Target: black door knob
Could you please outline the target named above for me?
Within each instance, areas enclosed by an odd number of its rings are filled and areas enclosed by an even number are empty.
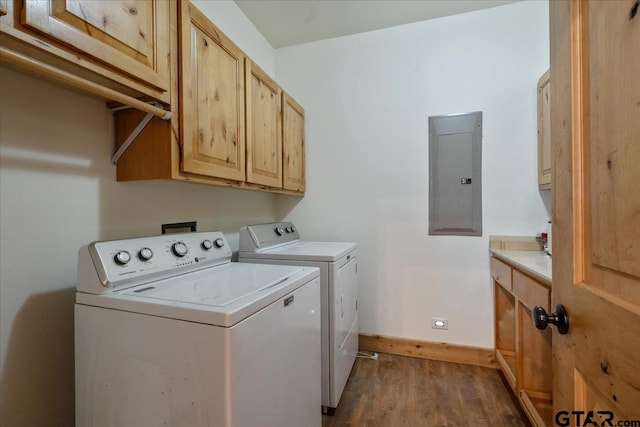
[[[565,307],[560,304],[555,306],[553,312],[549,313],[546,312],[543,307],[539,306],[534,307],[532,314],[532,320],[537,329],[544,330],[548,324],[555,324],[560,334],[567,334],[569,329],[569,319]]]

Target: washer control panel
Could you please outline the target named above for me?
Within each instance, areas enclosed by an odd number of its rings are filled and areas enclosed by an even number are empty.
[[[94,242],[82,249],[87,250],[102,285],[109,288],[117,288],[125,285],[130,286],[147,281],[156,280],[211,266],[230,262],[232,253],[224,236],[221,232],[194,232],[108,241]]]

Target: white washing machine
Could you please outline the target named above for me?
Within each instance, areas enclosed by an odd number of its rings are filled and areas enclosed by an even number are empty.
[[[218,232],[198,232],[92,243],[80,249],[75,316],[76,426],[169,426],[176,427],[231,426],[240,427],[261,426],[321,426],[320,399],[321,380],[319,270],[313,267],[230,263],[231,252],[223,235]]]
[[[281,222],[246,226],[240,230],[239,262],[262,263],[298,266],[311,266],[320,268],[321,289],[322,335],[322,405],[325,412],[333,413],[338,404],[358,352],[357,277],[357,244],[349,242],[319,242],[301,241],[298,231],[292,222]]]

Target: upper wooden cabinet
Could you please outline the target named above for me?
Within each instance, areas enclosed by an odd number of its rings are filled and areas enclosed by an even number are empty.
[[[177,72],[172,74],[171,109],[174,114],[169,123],[155,118],[145,127],[118,161],[116,178],[120,181],[158,179],[169,179],[302,196],[305,190],[304,145],[304,109],[289,96],[284,94],[276,82],[257,66],[205,16],[187,0],[178,4],[179,63],[175,54],[173,58]],[[116,112],[116,143],[120,145],[145,115],[133,109]]]
[[[245,64],[246,85],[245,90],[246,98],[247,174],[247,182],[281,188],[282,184],[282,121],[281,100],[282,90],[270,77],[247,57]]]
[[[304,110],[292,97],[283,91],[283,164],[283,189],[305,192],[305,166],[304,119],[305,115]]]
[[[547,190],[551,189],[552,173],[552,146],[551,142],[550,111],[550,72],[549,70],[540,77],[537,85],[538,95],[538,166],[538,181],[540,190]]]
[[[244,53],[234,44],[195,7],[190,3],[181,6],[180,44],[181,48],[181,109],[183,158],[182,167],[185,172],[234,180],[245,181],[245,125],[244,102]]]
[[[2,45],[45,63],[106,86],[137,97],[149,97],[168,103],[170,98],[170,52],[172,32],[171,22],[175,19],[176,3],[162,0],[97,1],[93,0],[37,0],[31,1],[1,0],[7,15],[0,18],[0,30],[3,34]]]

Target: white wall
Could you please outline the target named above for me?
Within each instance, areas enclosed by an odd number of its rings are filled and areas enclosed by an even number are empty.
[[[116,183],[115,167],[110,164],[113,142],[112,121],[104,102],[0,66],[0,364],[2,371],[0,386],[0,426],[72,426],[74,422],[74,384],[73,311],[78,249],[82,245],[95,240],[123,238],[160,233],[160,223],[197,220],[200,230],[220,230],[231,236],[231,246],[237,250],[237,232],[243,224],[275,220],[275,196],[264,193],[168,181]],[[205,11],[225,31],[233,32],[234,41],[264,68],[273,70],[274,52],[247,22],[216,15],[214,10]],[[231,16],[234,8],[241,13],[233,1],[219,6]]]
[[[549,197],[537,191],[536,82],[549,65],[548,2],[528,1],[491,9],[276,50],[276,79],[306,108],[307,192],[303,200],[283,199],[278,202],[278,216],[294,221],[306,240],[353,240],[360,244],[360,328],[367,333],[484,347],[493,347],[492,289],[489,276],[488,236],[492,234],[534,234],[544,230],[548,216]],[[428,236],[428,116],[483,110],[483,237]],[[430,329],[431,317],[449,318],[449,331]]]

